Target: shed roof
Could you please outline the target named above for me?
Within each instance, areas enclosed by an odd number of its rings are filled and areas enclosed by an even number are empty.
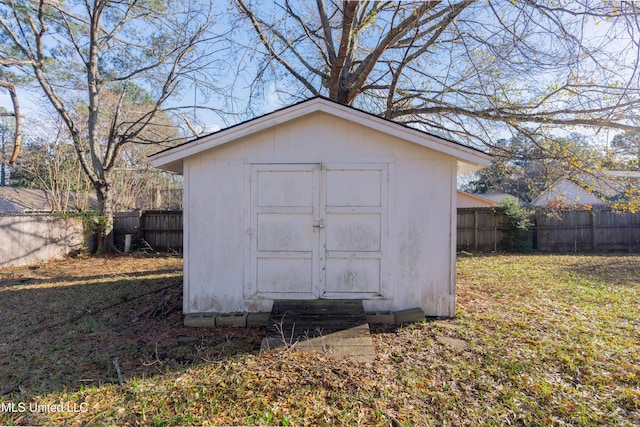
[[[490,155],[479,150],[462,144],[440,138],[423,131],[395,122],[355,108],[341,104],[323,97],[315,97],[270,113],[193,140],[178,146],[164,150],[151,156],[152,166],[179,173],[183,173],[183,159],[222,145],[228,144],[250,135],[271,127],[317,112],[321,112],[362,125],[381,132],[454,157],[458,160],[458,172],[465,173],[485,167],[490,164]]]

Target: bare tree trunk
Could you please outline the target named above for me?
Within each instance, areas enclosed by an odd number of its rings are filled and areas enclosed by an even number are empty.
[[[98,242],[97,248],[98,252],[103,253],[113,252],[115,247],[114,242],[113,224],[114,208],[114,194],[111,173],[107,171],[104,171],[102,180],[94,184],[98,199],[100,217],[97,230]]]
[[[351,105],[356,97],[351,93],[353,92],[348,80],[349,73],[351,72],[351,57],[353,40],[354,36],[353,31],[353,27],[354,19],[359,7],[359,2],[354,1],[352,2],[344,2],[344,8],[342,24],[342,33],[336,61],[332,65],[329,82],[329,98],[344,105]]]

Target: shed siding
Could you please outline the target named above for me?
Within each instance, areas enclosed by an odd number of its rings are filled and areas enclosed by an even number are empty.
[[[185,194],[185,228],[187,236],[185,252],[185,312],[269,311],[273,302],[269,300],[245,300],[243,290],[244,274],[249,271],[249,233],[247,222],[250,163],[385,163],[389,165],[388,238],[386,273],[390,289],[384,299],[365,301],[365,310],[397,310],[419,306],[430,316],[451,316],[455,314],[455,292],[451,233],[455,202],[455,158],[381,133],[352,122],[318,112],[313,114],[257,132],[240,141],[224,145],[185,159],[184,168],[188,190]]]

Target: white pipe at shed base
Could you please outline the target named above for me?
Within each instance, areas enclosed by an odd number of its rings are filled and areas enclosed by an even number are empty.
[[[124,252],[127,253],[129,253],[131,248],[132,235],[130,234],[125,234]]]

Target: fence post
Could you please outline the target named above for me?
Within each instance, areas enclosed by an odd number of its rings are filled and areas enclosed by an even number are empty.
[[[598,245],[596,233],[597,233],[596,218],[596,211],[592,209],[591,211],[592,241],[593,251],[597,253],[597,249]]]
[[[478,220],[479,216],[478,213],[478,209],[474,210],[474,242],[475,250],[478,251],[479,247],[479,227]]]

